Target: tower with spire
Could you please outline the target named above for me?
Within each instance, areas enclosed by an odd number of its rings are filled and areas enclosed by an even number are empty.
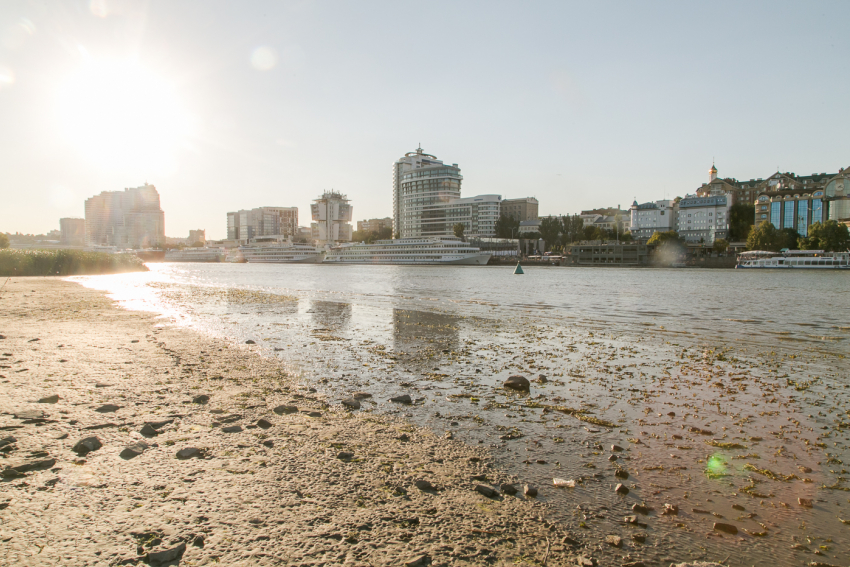
[[[710,183],[716,179],[717,179],[717,170],[713,161],[711,169],[709,170],[710,178],[709,183]]]

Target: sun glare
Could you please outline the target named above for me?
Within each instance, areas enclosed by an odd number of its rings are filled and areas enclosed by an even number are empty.
[[[67,138],[81,154],[99,166],[154,173],[174,168],[177,151],[186,143],[190,132],[188,116],[182,108],[173,87],[168,83],[136,63],[129,61],[94,61],[86,63],[59,91],[59,121]]]

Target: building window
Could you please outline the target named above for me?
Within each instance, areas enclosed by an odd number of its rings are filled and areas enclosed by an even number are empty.
[[[812,223],[819,222],[823,222],[823,204],[821,199],[812,199]]]
[[[794,217],[795,201],[790,201],[785,203],[785,207],[783,223],[783,228],[794,228]]]
[[[781,213],[781,202],[771,202],[770,221],[777,229],[781,227],[780,219],[781,219],[780,213]]]

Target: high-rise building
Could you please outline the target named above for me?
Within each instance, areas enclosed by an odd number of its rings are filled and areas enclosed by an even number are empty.
[[[377,218],[360,221],[357,221],[357,232],[378,232],[387,228],[392,228],[393,219],[390,216],[385,218]]]
[[[538,218],[538,213],[539,203],[537,199],[532,197],[526,197],[528,198],[504,199],[501,202],[501,214],[511,218],[516,221],[520,221],[534,220]]]
[[[60,218],[60,242],[62,245],[75,246],[84,246],[86,235],[86,224],[85,219],[77,218]]]
[[[262,236],[277,236],[292,237],[297,235],[298,229],[298,207],[260,207],[258,208],[227,213],[227,239],[245,241]]]
[[[416,237],[434,233],[433,225],[445,225],[445,211],[433,205],[445,204],[454,199],[460,199],[462,177],[457,164],[447,165],[433,155],[427,154],[419,147],[416,151],[407,153],[393,164],[393,232],[400,237]]]
[[[160,207],[160,197],[154,185],[147,184],[136,188],[128,188],[123,191],[104,192],[85,201],[86,246],[98,245],[137,248],[150,248],[165,246],[164,213]]]
[[[454,234],[454,226],[459,223],[464,225],[464,237],[495,237],[495,225],[500,215],[501,195],[490,194],[464,198],[453,199],[447,202],[442,202],[422,207],[422,222],[420,236],[449,236]]]
[[[189,230],[189,236],[186,242],[190,245],[199,243],[203,244],[206,242],[205,233],[205,229],[200,229],[196,230]]]
[[[311,214],[313,222],[311,226],[313,239],[320,244],[340,242],[350,242],[352,238],[352,227],[350,223],[352,219],[353,208],[349,203],[347,196],[332,190],[326,192],[311,204]]]

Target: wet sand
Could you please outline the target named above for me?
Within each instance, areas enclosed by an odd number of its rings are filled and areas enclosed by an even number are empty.
[[[562,525],[545,522],[543,505],[522,495],[522,480],[495,467],[488,451],[450,440],[396,417],[353,412],[294,380],[275,359],[262,358],[251,345],[234,345],[186,330],[166,327],[152,315],[120,309],[102,293],[51,277],[9,280],[0,292],[0,439],[7,439],[0,453],[0,563],[7,565],[134,565],[138,564],[225,565],[441,565],[576,564],[578,556],[602,556],[603,550],[573,547]],[[501,483],[514,483],[520,493],[485,496],[475,490],[477,484],[498,488]],[[435,488],[422,490],[415,484],[426,479]],[[297,406],[292,414],[279,406]]]

